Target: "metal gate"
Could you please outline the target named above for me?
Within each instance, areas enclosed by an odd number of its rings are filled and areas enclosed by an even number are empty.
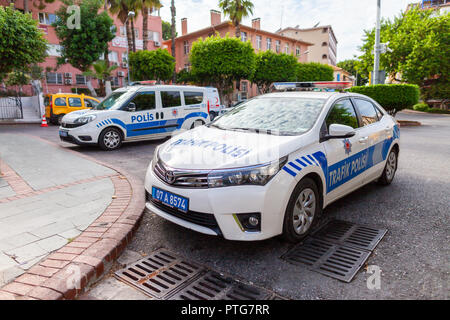
[[[23,114],[22,103],[20,97],[16,96],[10,97],[4,97],[0,96],[0,120],[11,119],[23,119]],[[4,91],[0,93],[6,92]]]

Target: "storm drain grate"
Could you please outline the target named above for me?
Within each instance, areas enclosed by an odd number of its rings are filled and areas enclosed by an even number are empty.
[[[220,274],[214,271],[209,271],[175,294],[169,299],[174,300],[266,300],[271,298],[274,295],[269,291],[252,286],[239,282],[229,277]]]
[[[115,273],[115,275],[118,279],[126,282],[134,287],[139,289],[145,293],[157,298],[162,298],[168,295],[174,290],[193,278],[205,271],[203,267],[193,262],[189,262],[163,249],[161,249]]]
[[[359,225],[344,221],[336,220],[332,220],[316,232],[313,237],[331,241],[334,243],[366,250],[372,251],[386,234],[387,229],[378,229],[363,225]]]
[[[332,220],[322,227],[303,242],[297,245],[287,252],[282,258],[291,263],[301,265],[306,265],[310,270],[315,271],[346,282],[350,282],[371,254],[371,252],[386,234],[387,229],[377,229],[344,221]]]

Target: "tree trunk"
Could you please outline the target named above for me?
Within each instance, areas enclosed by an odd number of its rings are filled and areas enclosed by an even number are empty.
[[[174,0],[172,0],[171,3],[171,13],[172,17],[171,24],[171,47],[172,55],[174,58],[175,59],[176,58],[175,45],[175,35],[176,29],[175,31],[176,26],[176,22],[175,17],[176,19],[176,13],[175,4]],[[175,64],[175,69],[173,70],[172,83],[175,84],[176,82],[176,66]]]
[[[143,31],[143,50],[148,50],[148,8],[145,7],[145,4],[142,9],[143,19],[142,29]]]
[[[112,92],[111,86],[111,82],[112,81],[108,80],[106,81],[105,82],[105,86],[106,96],[109,96]]]
[[[236,37],[240,39],[241,37],[241,35],[240,24],[238,23],[237,22],[235,26],[236,30]]]
[[[23,2],[24,8],[24,12],[27,13],[29,12],[29,5],[28,0],[24,0]]]
[[[134,25],[134,20],[132,17],[131,21],[132,41],[132,51],[135,52],[136,52],[136,39]]]
[[[97,97],[97,94],[95,90],[92,85],[91,80],[89,77],[86,83],[86,84],[88,88],[91,93],[91,96],[96,97]]]
[[[99,90],[100,96],[104,97],[105,95],[105,88],[104,81],[100,79],[98,79],[99,86]]]
[[[132,37],[130,25],[130,21],[128,19],[126,26],[127,34],[128,50],[130,53],[132,50]],[[129,61],[129,56],[128,59]]]

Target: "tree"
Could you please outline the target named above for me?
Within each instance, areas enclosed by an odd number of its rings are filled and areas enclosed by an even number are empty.
[[[368,79],[363,77],[358,73],[357,68],[359,61],[355,59],[347,59],[337,63],[337,66],[348,72],[353,75],[356,79],[356,85],[360,86],[366,84],[368,81]]]
[[[102,5],[102,1],[96,0],[84,0],[78,4],[80,7],[80,28],[70,28],[67,23],[70,15],[67,11],[67,6],[74,4],[73,0],[64,0],[64,4],[57,13],[59,19],[53,24],[62,47],[61,56],[58,60],[58,64],[62,64],[69,63],[76,68],[84,72],[88,71],[94,62],[98,60],[103,53],[107,50],[109,41],[113,40],[114,36],[111,30],[113,25],[113,21],[105,11],[98,13]],[[92,86],[90,79],[89,78],[86,84],[94,97],[96,93]]]
[[[44,38],[42,33],[37,26],[37,21],[33,20],[30,14],[24,14],[17,10],[14,10],[12,6],[8,7],[0,7],[0,73],[5,75],[16,69],[21,69],[31,64],[45,61],[47,46],[47,42]]]
[[[272,51],[266,51],[264,52],[259,52],[256,56],[256,64],[255,71],[250,80],[257,85],[261,93],[267,93],[271,84],[274,82],[296,81],[297,77],[296,69],[298,63],[296,58],[292,55],[284,54],[285,53],[277,54]]]
[[[450,39],[448,30],[450,29],[450,13],[439,14],[438,11],[413,9],[401,14],[393,20],[385,20],[381,32],[381,42],[388,42],[389,50],[380,56],[380,66],[394,79],[398,81],[412,83],[423,87],[429,79],[435,79],[444,87],[449,87],[450,58]],[[373,58],[372,52],[373,48],[374,30],[366,30],[363,45],[359,48],[364,54],[359,57],[360,63],[357,69],[367,73],[372,70]]]
[[[175,1],[171,0],[171,8],[170,6],[171,12],[171,50],[172,56],[175,60],[176,59],[175,42],[176,34],[176,14]],[[175,83],[176,81],[176,71],[174,68],[172,78],[172,82]]]
[[[332,81],[334,78],[334,71],[332,67],[328,65],[314,62],[309,63],[298,63],[297,68],[297,81]]]
[[[111,0],[110,3],[111,5],[109,10],[113,15],[117,15],[118,19],[125,25],[127,38],[128,47],[130,51],[136,51],[133,48],[133,44],[134,30],[131,29],[131,23],[129,18],[128,20],[128,15],[129,11],[132,11],[134,5],[133,0]],[[126,26],[125,24],[126,21]]]
[[[236,30],[236,37],[241,38],[240,24],[243,18],[250,16],[253,12],[254,4],[249,0],[219,0],[219,6],[222,10],[227,17],[228,15]]]
[[[119,67],[116,65],[109,66],[105,60],[99,60],[93,64],[93,70],[89,70],[82,73],[84,76],[93,78],[97,79],[99,83],[99,87],[100,95],[103,96],[111,94],[112,90],[111,89],[111,79],[112,75],[110,73]],[[106,90],[104,89],[106,85]]]
[[[233,89],[233,81],[239,81],[242,79],[249,79],[255,71],[255,53],[250,42],[243,42],[236,38],[232,38],[227,35],[224,39],[217,35],[203,39],[199,39],[193,43],[190,58],[193,75],[203,82],[217,87],[222,97],[231,93]]]
[[[168,51],[163,49],[159,49],[151,51],[144,50],[130,53],[129,61],[129,65],[132,79],[136,81],[145,80],[150,80],[165,81],[171,79],[175,65],[175,61]]]
[[[162,7],[162,5],[159,0],[140,0],[141,2],[141,9],[143,16],[143,50],[148,50],[148,11],[153,12],[154,9],[158,9]]]
[[[163,40],[169,40],[171,37],[171,30],[172,26],[170,22],[162,21],[162,36]],[[177,37],[177,32],[175,32],[175,37]]]

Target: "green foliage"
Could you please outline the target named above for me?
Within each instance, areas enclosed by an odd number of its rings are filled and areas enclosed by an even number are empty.
[[[254,4],[249,0],[219,0],[219,6],[222,10],[225,15],[229,17],[233,24],[236,28],[236,35],[239,39],[240,35],[240,28],[239,26],[243,18],[250,16],[253,12]]]
[[[337,63],[337,66],[343,69],[348,72],[352,75],[356,77],[356,85],[364,85],[368,82],[368,78],[366,77],[361,76],[358,72],[357,67],[359,63],[359,61],[355,59],[347,59]]]
[[[60,7],[57,13],[59,19],[53,24],[62,47],[61,57],[57,60],[59,64],[69,63],[83,72],[88,70],[94,62],[98,60],[103,53],[107,50],[109,42],[115,37],[111,30],[114,21],[108,16],[107,12],[98,13],[99,9],[103,6],[103,1],[95,0],[84,0],[77,3],[80,7],[80,29],[73,28],[71,29],[67,26],[67,22],[71,14],[67,12],[67,6],[75,4],[74,0],[63,0],[64,5]]]
[[[430,109],[428,105],[425,103],[418,103],[413,106],[413,109],[417,111],[425,111],[425,112],[429,110]]]
[[[394,114],[402,109],[409,108],[418,103],[420,94],[418,85],[406,84],[392,84],[388,85],[378,84],[380,85],[362,86],[356,86],[348,89],[349,92],[359,93],[370,97],[377,101],[384,108],[391,114]]]
[[[449,87],[450,57],[450,33],[450,13],[439,14],[436,10],[422,10],[414,9],[400,15],[393,20],[383,20],[381,34],[381,43],[389,42],[389,51],[380,56],[380,66],[393,78],[400,81],[416,84],[422,87],[427,79],[438,78],[444,86]],[[373,61],[373,56],[372,52],[374,43],[375,30],[366,30],[363,44],[360,48],[363,54],[357,67],[359,72],[366,76],[372,71]]]
[[[249,80],[256,84],[262,93],[267,93],[271,84],[274,82],[279,82],[296,81],[297,77],[296,67],[298,63],[296,58],[292,55],[284,54],[278,54],[272,51],[265,51],[263,52],[259,52],[256,56],[256,62],[255,71]]]
[[[130,52],[129,65],[131,73],[131,77],[133,81],[148,80],[163,80],[163,81],[171,79],[175,66],[175,59],[169,54],[168,50],[158,49],[157,50],[149,51],[145,50],[134,52]]]
[[[89,77],[94,78],[99,80],[100,88],[100,96],[105,96],[105,82],[110,80],[112,76],[111,74],[114,70],[118,68],[118,66],[116,65],[108,66],[108,63],[104,60],[99,60],[93,64],[93,70],[90,70],[83,72],[83,75]]]
[[[324,64],[313,62],[308,63],[299,63],[297,67],[297,81],[303,82],[306,81],[330,81],[334,80],[333,69],[331,66]]]
[[[250,42],[243,42],[236,38],[232,38],[227,35],[224,39],[217,35],[203,39],[199,39],[193,43],[190,58],[193,75],[202,82],[217,87],[221,95],[232,92],[233,86],[233,81],[238,81],[242,79],[249,79],[255,71],[255,53]]]
[[[193,75],[191,71],[187,71],[186,69],[182,69],[181,71],[177,73],[176,78],[176,83],[181,84],[200,84],[200,80],[196,77]]]
[[[30,83],[31,78],[27,73],[22,70],[15,70],[7,75],[6,85],[9,86],[22,86]]]
[[[0,74],[4,75],[16,69],[21,69],[33,63],[43,62],[46,56],[47,42],[44,38],[42,32],[38,29],[36,20],[33,20],[30,14],[24,14],[17,10],[14,10],[12,6],[8,7],[4,7],[0,6]]]
[[[171,23],[164,21],[162,21],[162,36],[163,40],[167,40],[171,39]],[[178,33],[176,31],[175,33],[175,37],[177,37]]]

